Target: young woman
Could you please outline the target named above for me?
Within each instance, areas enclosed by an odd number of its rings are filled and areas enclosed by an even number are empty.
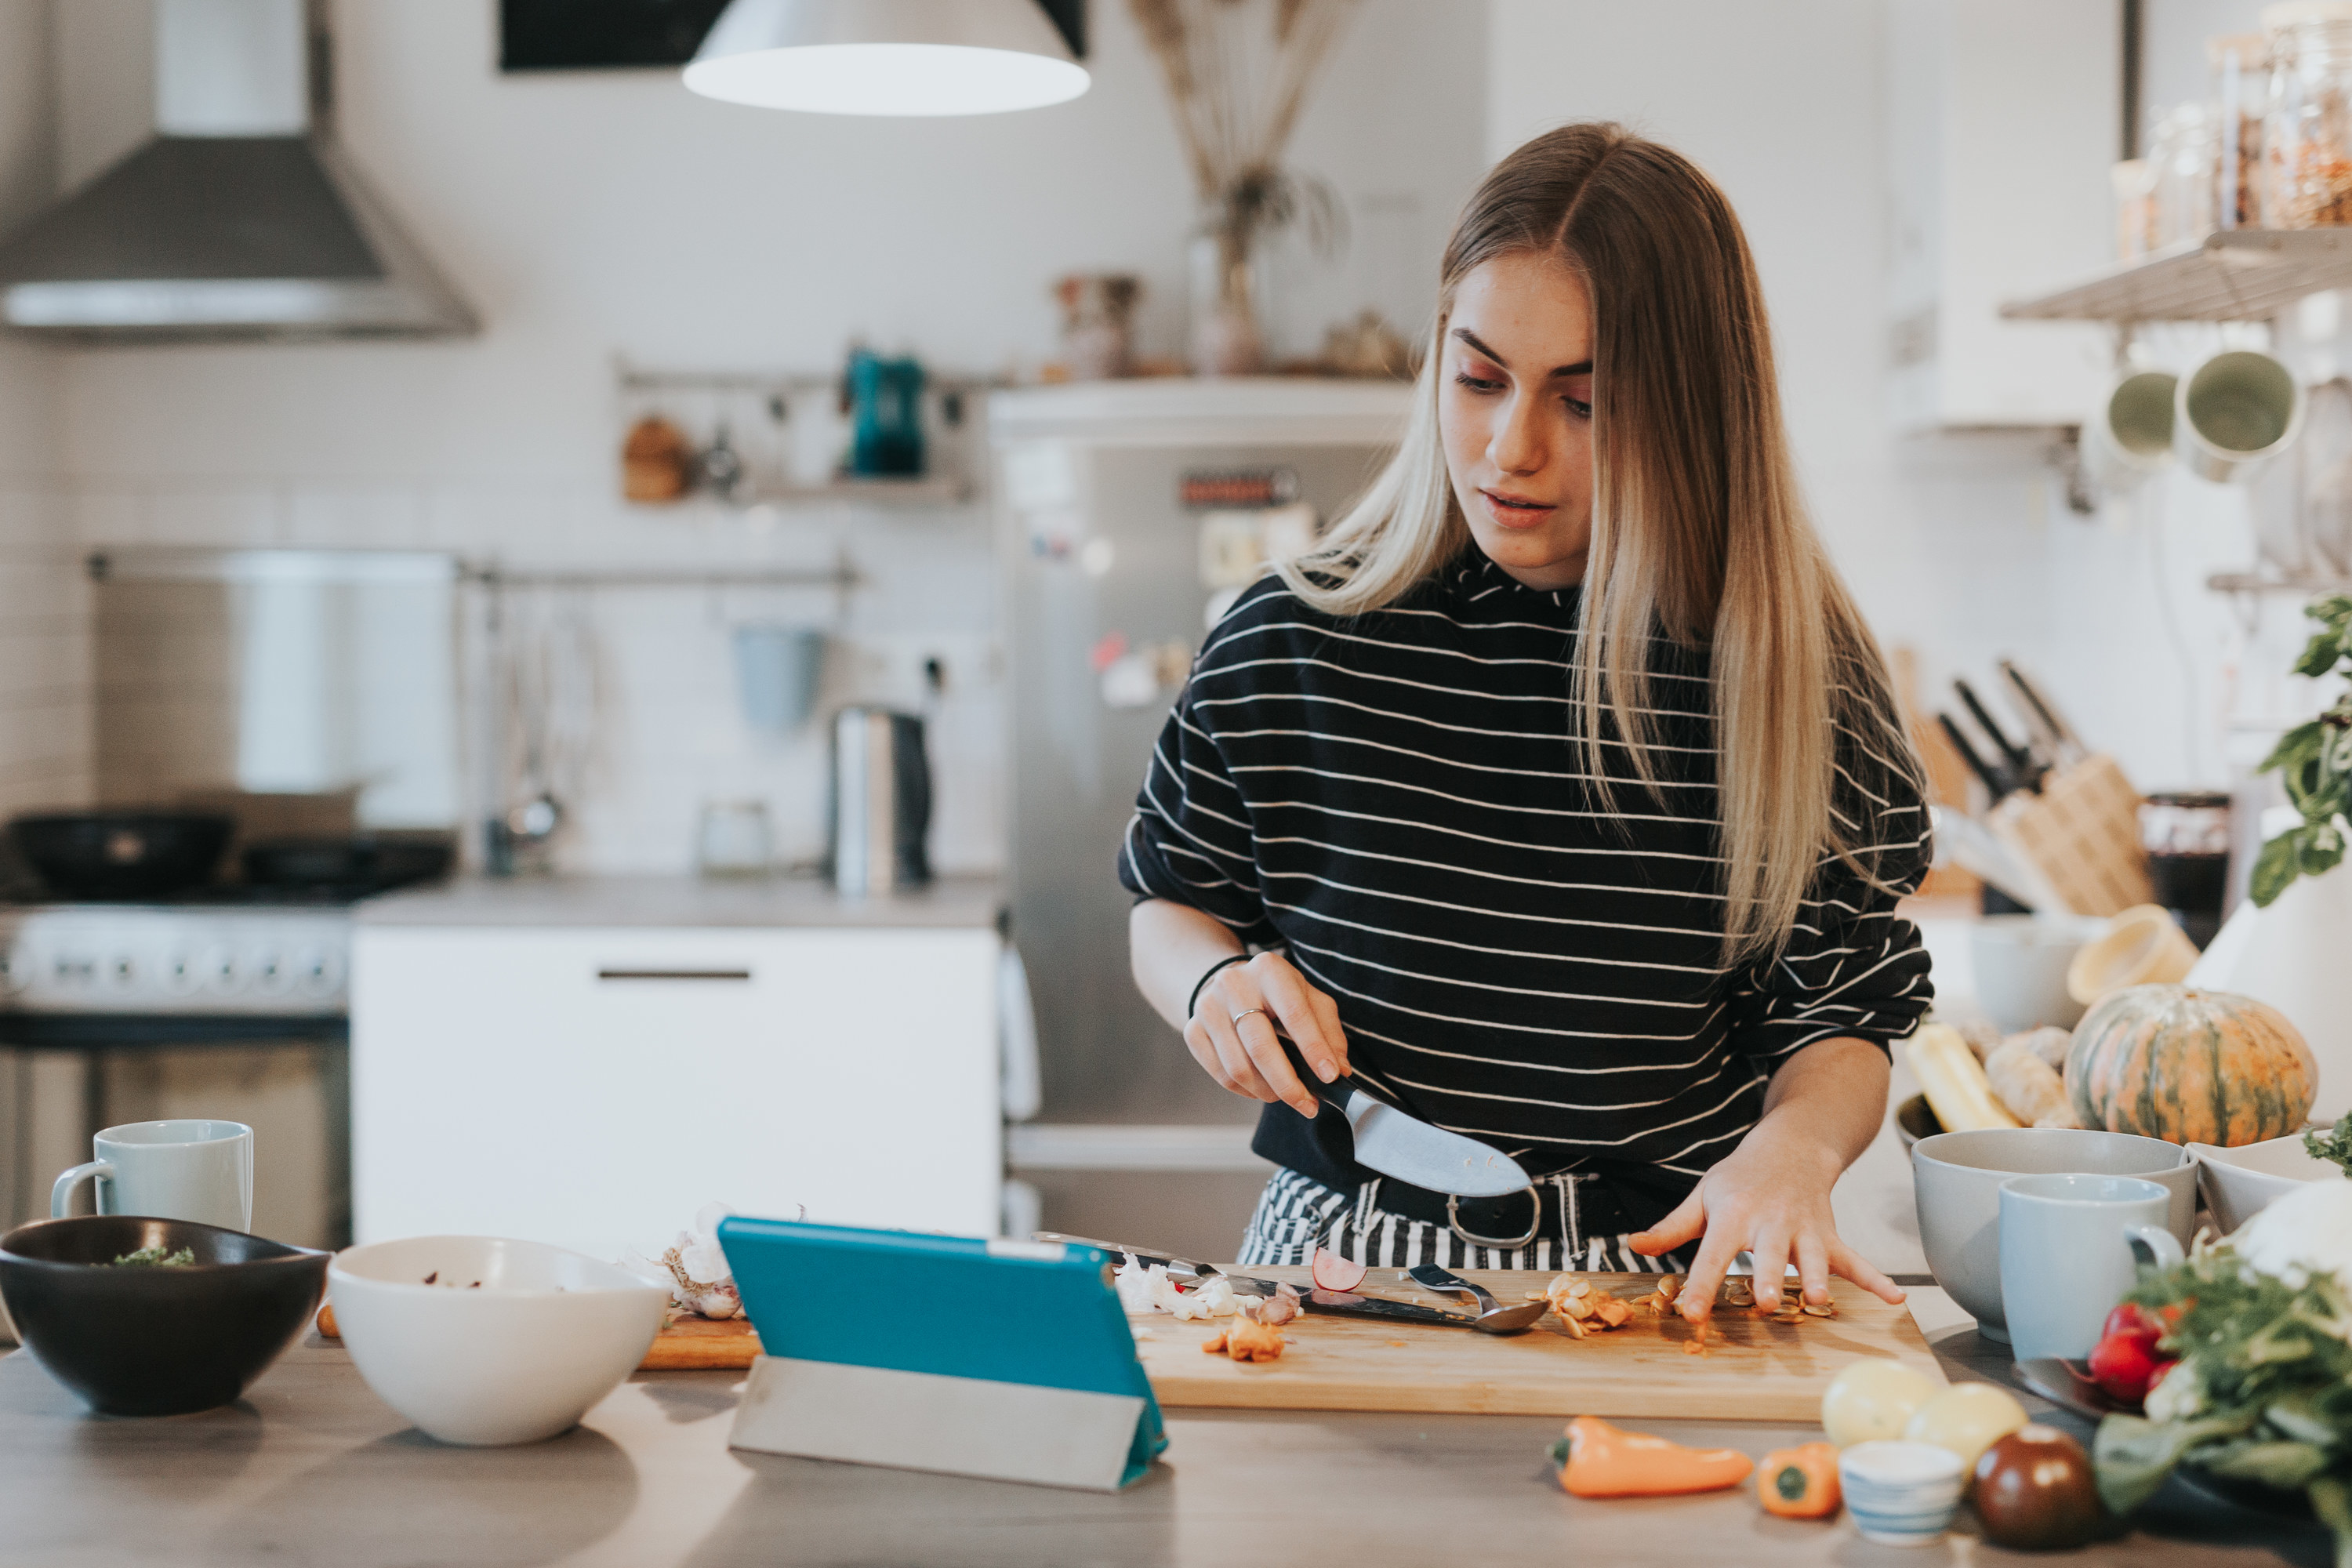
[[[1253,585],[1214,629],[1158,743],[1121,855],[1137,983],[1220,1085],[1265,1102],[1254,1147],[1276,1164],[1242,1247],[1244,1264],[1298,1263],[1316,1244],[1382,1266],[1687,1269],[1681,1310],[1703,1320],[1736,1253],[1751,1251],[1759,1295],[1793,1263],[1810,1300],[1838,1273],[1895,1301],[1902,1293],[1836,1236],[1829,1194],[1881,1123],[1891,1041],[1909,1032],[1930,999],[1926,952],[1895,903],[1923,875],[1928,838],[1918,773],[1871,637],[1806,518],[1786,447],[1762,295],[1741,228],[1721,192],[1685,158],[1611,124],[1581,124],[1541,135],[1496,167],[1469,203],[1444,252],[1435,327],[1400,452],[1316,551]],[[1343,1074],[1417,1117],[1500,1147],[1538,1178],[1528,1193],[1458,1203],[1358,1166],[1344,1118],[1324,1111],[1284,1060],[1278,1029],[1327,1082]]]

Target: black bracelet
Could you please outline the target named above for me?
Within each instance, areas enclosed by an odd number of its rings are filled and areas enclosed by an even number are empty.
[[[1248,962],[1250,955],[1245,952],[1229,956],[1220,961],[1205,971],[1194,986],[1188,1003],[1186,1016],[1188,1024],[1194,1013],[1202,992],[1212,978],[1226,967]]]

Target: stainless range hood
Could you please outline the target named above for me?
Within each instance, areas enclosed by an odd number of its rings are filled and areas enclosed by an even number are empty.
[[[327,132],[330,73],[322,8],[301,0],[155,0],[156,137],[0,242],[0,321],[18,331],[84,342],[451,336],[475,332],[479,323],[364,185]]]

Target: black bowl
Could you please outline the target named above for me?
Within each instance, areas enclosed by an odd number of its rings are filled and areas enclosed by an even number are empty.
[[[171,1415],[212,1408],[236,1400],[299,1335],[320,1303],[331,1255],[194,1222],[121,1215],[88,1215],[33,1222],[0,1237],[0,1293],[25,1344],[49,1373],[101,1414],[124,1415]],[[118,1257],[150,1247],[194,1250],[195,1264],[180,1268],[108,1267]]]
[[[235,828],[234,820],[218,814],[152,810],[99,811],[19,816],[7,826],[16,848],[54,894],[64,899],[131,900],[166,897],[209,881]]]

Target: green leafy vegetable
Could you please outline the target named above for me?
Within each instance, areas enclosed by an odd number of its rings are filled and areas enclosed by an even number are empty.
[[[153,1246],[120,1256],[113,1261],[112,1267],[153,1268],[179,1268],[194,1266],[195,1258],[193,1248],[184,1247],[175,1252],[166,1253],[161,1246]]]
[[[2319,876],[2343,862],[2347,850],[2347,837],[2341,821],[2352,809],[2352,685],[2347,688],[2323,714],[2284,733],[2258,771],[2279,773],[2286,794],[2303,820],[2264,845],[2252,869],[2250,892],[2257,905],[2267,906],[2300,876]],[[2305,615],[2320,625],[2294,666],[2295,672],[2316,679],[2333,673],[2352,674],[2352,595],[2336,595],[2307,605]]]
[[[2227,1243],[2202,1237],[2183,1264],[2147,1273],[2128,1298],[2168,1324],[2158,1352],[2179,1359],[2147,1396],[2147,1415],[2109,1415],[2099,1426],[2093,1452],[2100,1495],[2119,1514],[2147,1500],[2181,1464],[2220,1476],[2307,1493],[2316,1514],[2336,1531],[2338,1568],[2352,1568],[2352,1292],[2332,1274],[2284,1279],[2251,1270]],[[2343,1153],[2315,1146],[2313,1153],[2340,1160]]]
[[[2352,1116],[2338,1120],[2324,1135],[2319,1131],[2306,1131],[2303,1136],[2303,1147],[2313,1158],[2333,1162],[2352,1175]]]

